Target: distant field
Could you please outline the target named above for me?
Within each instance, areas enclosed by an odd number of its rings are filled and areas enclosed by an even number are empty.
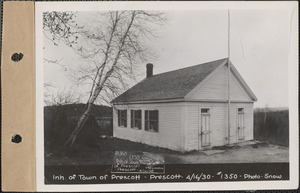
[[[289,111],[287,110],[279,110],[275,111],[275,110],[265,112],[263,109],[259,109],[254,112],[254,138],[255,140],[264,141],[268,141],[269,143],[287,146],[289,146]]]

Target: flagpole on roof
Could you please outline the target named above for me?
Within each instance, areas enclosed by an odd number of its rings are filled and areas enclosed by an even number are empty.
[[[231,129],[230,120],[230,101],[231,103],[230,98],[230,11],[228,8],[228,144],[230,144],[230,127]]]

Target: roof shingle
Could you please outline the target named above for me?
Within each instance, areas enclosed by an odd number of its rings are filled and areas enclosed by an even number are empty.
[[[122,94],[113,100],[112,103],[126,102],[145,101],[149,101],[167,99],[176,99],[183,98],[194,88],[201,82],[228,58],[218,60],[214,61],[193,66],[180,69],[159,74],[149,77],[144,79]]]

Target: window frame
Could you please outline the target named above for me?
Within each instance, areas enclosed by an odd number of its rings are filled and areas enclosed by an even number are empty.
[[[245,133],[246,129],[245,122],[245,107],[237,107],[237,130],[238,128],[237,139],[238,141],[242,141],[245,140],[245,136],[246,138]],[[242,118],[242,122],[243,124],[242,125],[244,126],[240,127],[239,124],[239,115],[243,115]],[[242,132],[242,136],[240,138],[239,133],[240,132]],[[241,112],[240,110],[241,108]]]
[[[125,109],[118,109],[118,126],[121,127],[127,127],[127,110]],[[122,124],[123,123],[125,124]]]
[[[130,113],[131,117],[130,118],[131,122],[130,124],[132,129],[134,129],[141,130],[142,128],[142,110],[138,109],[131,109]],[[136,117],[135,114],[136,116],[136,112],[140,112],[140,117]],[[139,122],[138,126],[136,126],[136,121],[140,121]]]
[[[238,107],[238,114],[244,114],[245,112],[244,113],[245,109],[244,107]],[[242,109],[242,111],[239,110]]]
[[[144,119],[145,129],[144,127],[145,131],[147,131],[157,133],[159,132],[159,111],[157,110],[145,110],[144,112],[145,112]],[[155,116],[157,116],[156,118],[158,119],[150,119],[150,112],[154,112],[158,115]],[[155,127],[155,125],[158,127],[156,128],[152,128],[154,129],[149,128],[151,127],[151,122],[155,122],[157,124],[153,124]]]
[[[205,148],[211,146],[212,142],[211,143],[212,131],[211,129],[212,125],[212,121],[211,108],[213,107],[200,107],[200,115],[199,113],[200,118],[198,121],[199,126],[198,130],[198,134],[200,134],[201,142],[197,142],[200,143],[201,147],[201,148]],[[203,138],[203,134],[204,136],[202,129],[202,115],[206,117],[209,117],[209,123],[208,121],[209,127],[209,131],[207,131],[205,135],[207,135],[209,138],[209,143],[205,143],[205,144],[202,142]],[[206,110],[206,112],[202,112],[205,110]],[[199,112],[199,110],[197,111]]]
[[[200,113],[202,114],[206,114],[210,115],[210,108],[206,107],[204,108],[200,108]],[[207,110],[207,112],[202,112],[202,110]]]

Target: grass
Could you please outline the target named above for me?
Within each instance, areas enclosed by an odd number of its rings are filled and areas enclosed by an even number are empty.
[[[146,145],[116,138],[108,139],[99,138],[96,144],[92,145],[77,145],[70,149],[61,146],[53,148],[53,146],[45,147],[45,165],[99,165],[112,164],[114,156],[115,151],[145,152],[167,155],[169,154],[174,155],[183,155],[183,153],[163,148]],[[173,157],[165,156],[165,161],[169,163],[180,163],[179,159]]]
[[[211,163],[242,163],[265,162],[288,162],[289,152],[287,147],[274,145],[267,143],[254,142],[250,144],[239,144],[229,148],[223,147],[215,148],[207,151],[216,151],[217,153],[210,155],[206,154],[205,151],[193,151],[184,153],[163,148],[146,145],[116,138],[106,139],[99,138],[98,142],[92,146],[87,146],[79,145],[75,146],[71,149],[67,149],[62,147],[58,147],[54,149],[45,148],[45,165],[109,165],[113,163],[114,155],[115,151],[142,152],[147,152],[162,156],[166,164],[188,164]]]

